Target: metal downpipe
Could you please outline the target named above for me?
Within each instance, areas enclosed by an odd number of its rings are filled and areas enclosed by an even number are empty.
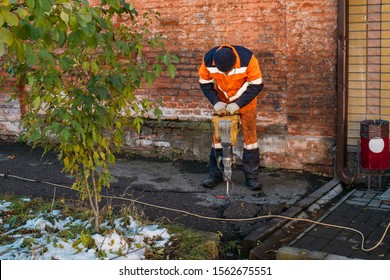
[[[337,116],[336,139],[336,177],[346,184],[351,185],[354,179],[346,170],[347,154],[347,139],[348,117],[348,4],[349,0],[338,0],[338,14],[337,21],[338,25],[337,40]]]

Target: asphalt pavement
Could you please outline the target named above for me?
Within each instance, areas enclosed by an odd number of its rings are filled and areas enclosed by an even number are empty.
[[[377,259],[389,259],[390,238],[388,234],[377,249],[367,253],[359,249],[359,240],[354,233],[339,231],[335,234],[322,233],[326,228],[319,226],[312,228],[310,223],[300,224],[281,218],[275,218],[274,214],[289,217],[303,217],[351,226],[365,231],[369,222],[371,229],[366,231],[368,246],[374,242],[390,218],[390,208],[385,200],[380,200],[380,196],[385,192],[387,186],[382,186],[383,190],[348,190],[337,180],[312,174],[282,170],[262,169],[259,175],[263,186],[262,191],[250,191],[244,184],[244,176],[240,166],[234,166],[232,183],[227,190],[225,182],[212,189],[205,188],[200,184],[207,177],[208,167],[206,162],[184,161],[166,161],[150,158],[118,156],[116,163],[111,169],[112,177],[110,189],[106,189],[103,193],[114,206],[132,203],[151,220],[168,223],[177,223],[198,230],[218,233],[224,243],[238,240],[242,242],[242,255],[255,259],[300,258],[311,255],[319,250],[322,254],[350,258]],[[42,156],[42,150],[19,144],[0,143],[0,188],[0,192],[32,197],[41,197],[48,200],[64,198],[69,199],[78,199],[78,194],[73,191],[59,186],[71,186],[74,178],[62,172],[62,166],[53,152]],[[346,209],[357,212],[356,216],[350,214],[352,220],[342,219],[334,220],[333,216],[339,212],[346,213]],[[367,199],[371,194],[371,199],[366,205],[350,202],[358,199]],[[336,248],[351,247],[352,253]],[[358,213],[364,213],[369,216],[364,220]],[[326,237],[329,242],[322,241]]]

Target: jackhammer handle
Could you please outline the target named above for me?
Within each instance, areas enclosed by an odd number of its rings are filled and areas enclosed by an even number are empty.
[[[230,114],[227,112],[223,114],[218,114],[214,112],[213,116],[221,116],[219,117],[229,116],[240,115],[240,112],[235,112],[234,114]]]

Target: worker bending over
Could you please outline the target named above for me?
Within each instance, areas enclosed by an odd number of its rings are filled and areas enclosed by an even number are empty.
[[[240,113],[241,125],[244,138],[244,148],[242,161],[242,165],[245,176],[245,183],[248,188],[252,190],[257,190],[261,189],[258,178],[258,174],[260,166],[258,142],[256,129],[257,105],[257,97],[263,88],[262,73],[257,59],[249,49],[241,46],[222,45],[214,48],[207,52],[204,57],[199,70],[200,81],[200,87],[206,97],[214,107],[215,113],[219,115]],[[213,187],[224,181],[222,173],[218,166],[217,160],[222,154],[222,145],[218,141],[214,134],[214,141],[209,158],[210,169],[208,178],[202,183],[206,187]]]

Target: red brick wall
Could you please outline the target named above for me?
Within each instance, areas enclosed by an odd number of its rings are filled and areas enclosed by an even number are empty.
[[[177,55],[182,60],[177,66],[178,71],[175,79],[164,77],[160,78],[152,89],[145,89],[142,93],[151,98],[162,98],[164,103],[164,119],[184,121],[190,120],[203,121],[208,120],[212,113],[212,108],[200,90],[198,83],[198,70],[204,53],[213,47],[223,43],[244,45],[252,50],[261,63],[265,87],[259,99],[258,121],[259,141],[262,159],[261,164],[268,167],[297,169],[332,174],[333,170],[332,150],[335,142],[336,114],[336,21],[337,17],[336,0],[325,1],[321,0],[223,0],[219,1],[205,0],[134,0],[135,7],[141,13],[150,9],[158,11],[161,15],[161,21],[152,27],[163,32],[167,37],[166,48]],[[0,116],[5,114],[0,108]],[[139,137],[146,139],[148,134]],[[90,0],[91,4],[98,0]],[[149,141],[138,141],[144,143]]]
[[[18,100],[10,100],[11,96],[16,92],[16,82],[14,78],[10,78],[8,73],[1,71],[1,66],[0,69],[0,140],[12,141],[17,138],[21,130],[20,123],[20,108]],[[2,65],[5,61],[5,56],[0,57],[0,65]]]
[[[199,89],[197,71],[205,51],[217,45],[226,43],[244,45],[253,51],[261,63],[265,87],[259,101],[258,126],[264,166],[299,169],[332,173],[332,148],[334,144],[336,121],[336,37],[337,1],[309,0],[288,0],[284,1],[266,0],[227,0],[221,1],[199,0],[134,0],[135,6],[140,12],[150,9],[157,10],[161,15],[161,22],[154,27],[167,35],[167,48],[179,56],[181,63],[177,65],[179,75],[173,80],[161,78],[154,90],[149,91],[149,96],[163,97],[166,119],[198,119],[203,120],[209,118],[212,109]]]

